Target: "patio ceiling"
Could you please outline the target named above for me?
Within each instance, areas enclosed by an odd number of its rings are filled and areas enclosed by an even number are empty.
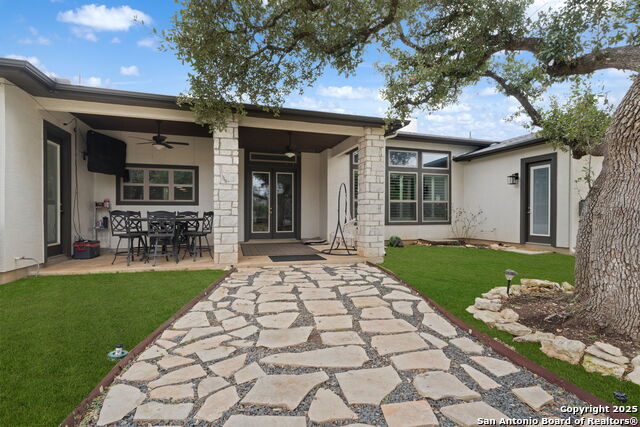
[[[282,153],[288,150],[289,142],[289,131],[240,126],[239,131],[239,144],[241,148],[251,151]],[[121,131],[147,133],[155,134],[157,127],[156,120],[149,119],[91,114],[81,113],[71,113],[96,131]],[[320,152],[328,148],[332,148],[345,139],[349,137],[348,135],[330,134],[295,131],[290,131],[291,145],[295,151],[306,152]],[[162,124],[162,133],[169,135],[178,135],[196,137],[210,137],[208,129],[193,122],[172,121],[164,120]]]

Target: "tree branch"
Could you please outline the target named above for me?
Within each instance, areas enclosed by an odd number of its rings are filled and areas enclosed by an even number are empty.
[[[600,51],[592,52],[579,57],[568,60],[564,62],[559,62],[552,64],[547,67],[548,74],[554,77],[560,77],[579,74],[587,74],[599,70],[612,68],[616,69],[637,71],[640,67],[640,47],[636,46],[622,46],[618,47],[607,48]]]
[[[492,79],[500,85],[507,95],[514,97],[519,102],[531,119],[533,125],[541,127],[542,125],[542,118],[540,114],[530,101],[525,93],[518,87],[510,84],[502,77],[490,70],[484,72],[484,76]]]

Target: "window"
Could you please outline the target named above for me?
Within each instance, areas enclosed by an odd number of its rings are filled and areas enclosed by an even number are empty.
[[[422,218],[424,222],[433,221],[448,221],[449,206],[449,176],[442,174],[423,174],[423,203],[422,201],[423,211]]]
[[[144,204],[151,205],[198,205],[198,167],[188,166],[145,165],[127,165],[128,179],[118,179],[117,198],[117,203],[124,205]]]
[[[351,218],[357,218],[358,203],[359,175],[358,165],[359,157],[359,150],[356,149],[350,153],[350,169],[351,173],[350,178],[350,191],[349,191],[351,203]]]
[[[417,221],[417,195],[416,188],[417,173],[403,173],[391,172],[389,175],[389,222],[404,222]]]
[[[448,153],[422,152],[422,168],[429,169],[448,169],[449,165],[449,157]]]
[[[399,167],[416,168],[418,165],[418,153],[415,151],[389,150],[389,160],[388,165],[394,167]]]
[[[446,223],[450,222],[450,202],[451,152],[394,148],[388,148],[386,169],[387,173],[387,195],[386,224],[425,224]]]

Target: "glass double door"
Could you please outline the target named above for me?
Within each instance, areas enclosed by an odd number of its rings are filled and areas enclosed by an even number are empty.
[[[296,194],[296,171],[288,170],[268,169],[252,169],[249,174],[250,184],[250,204],[248,208],[250,217],[248,234],[250,239],[262,239],[294,238],[297,234],[296,213],[297,209]]]

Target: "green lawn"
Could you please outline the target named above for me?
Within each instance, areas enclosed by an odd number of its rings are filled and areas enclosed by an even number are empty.
[[[125,349],[130,350],[152,332],[179,309],[222,275],[222,271],[176,271],[172,272],[158,272],[56,276],[28,278],[0,286],[0,426],[57,426],[86,396],[114,365],[105,355],[118,343],[124,344]]]
[[[614,378],[585,372],[581,366],[575,366],[546,356],[540,352],[538,343],[513,343],[511,335],[489,328],[464,310],[473,303],[476,297],[496,286],[507,285],[502,271],[508,268],[513,269],[519,273],[518,277],[546,279],[558,282],[567,281],[573,284],[574,257],[558,254],[526,255],[500,251],[454,247],[439,247],[409,246],[404,248],[388,248],[383,266],[392,271],[453,314],[473,327],[515,347],[518,352],[535,362],[597,396],[609,402],[616,403],[613,398],[613,391],[624,391],[629,397],[628,405],[640,405],[640,387],[628,381],[619,381]],[[518,283],[517,277],[514,283]]]

